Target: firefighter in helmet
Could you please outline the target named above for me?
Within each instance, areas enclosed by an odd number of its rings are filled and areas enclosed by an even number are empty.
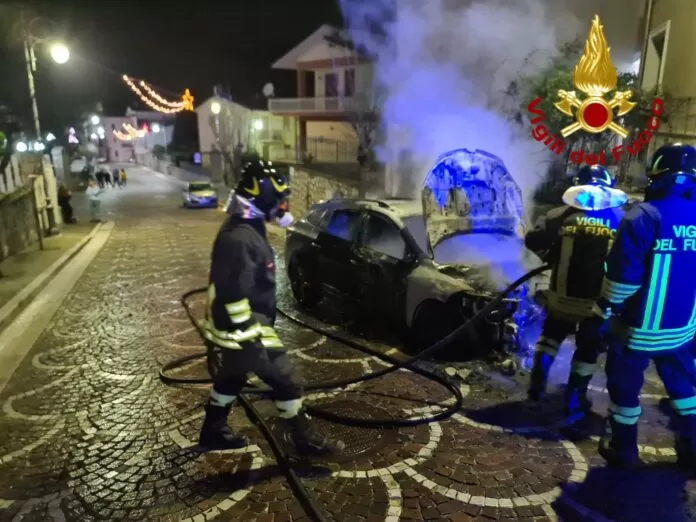
[[[655,153],[648,167],[645,199],[627,212],[619,227],[613,247],[607,259],[607,267],[600,298],[593,309],[602,322],[609,346],[606,366],[607,386],[611,402],[605,432],[600,442],[599,452],[612,466],[631,467],[638,465],[637,424],[641,411],[639,396],[647,366],[653,361],[677,414],[677,452],[680,462],[693,468],[696,463],[696,394],[694,388],[696,377],[690,346],[696,332],[696,220],[696,147],[675,143],[660,147]]]
[[[591,405],[587,395],[589,383],[593,376],[600,351],[599,326],[593,318],[592,307],[600,293],[604,272],[604,262],[628,199],[624,192],[614,188],[614,180],[605,168],[599,165],[583,166],[573,178],[573,184],[562,196],[564,204],[549,211],[525,237],[526,246],[546,258],[552,269],[550,287],[546,296],[547,314],[540,337],[536,345],[528,395],[533,400],[540,400],[546,392],[548,374],[561,345],[568,336],[575,335],[575,348],[565,398],[567,415],[584,414]]]
[[[228,215],[214,242],[209,279],[207,316],[204,325],[204,333],[207,340],[222,353],[222,364],[213,384],[200,437],[200,445],[205,449],[216,450],[244,447],[248,442],[246,438],[232,431],[226,422],[229,412],[246,382],[248,373],[253,373],[271,387],[276,406],[298,451],[302,453],[325,453],[342,450],[343,442],[332,441],[312,428],[309,416],[302,406],[301,390],[291,375],[291,364],[282,342],[274,329],[276,307],[275,258],[266,236],[266,221],[274,221],[284,228],[293,221],[288,209],[289,184],[287,179],[276,171],[270,163],[257,160],[246,164],[242,169],[240,183],[229,197],[226,210]]]

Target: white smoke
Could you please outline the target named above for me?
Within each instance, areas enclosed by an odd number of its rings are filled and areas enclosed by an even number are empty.
[[[380,160],[393,167],[406,150],[415,166],[409,180],[401,179],[397,190],[410,196],[419,191],[424,176],[439,155],[455,148],[481,149],[493,153],[501,158],[522,190],[526,201],[544,177],[550,155],[530,134],[528,123],[516,124],[511,120],[523,100],[508,88],[523,75],[531,75],[547,66],[562,44],[574,38],[585,27],[574,16],[558,6],[558,0],[342,0],[344,16],[352,39],[376,57],[375,83],[383,92],[379,101],[383,108],[384,143],[377,151]]]

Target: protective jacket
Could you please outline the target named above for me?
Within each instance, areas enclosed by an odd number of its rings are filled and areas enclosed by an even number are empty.
[[[547,251],[546,260],[552,267],[551,279],[547,296],[547,309],[552,314],[566,319],[579,321],[592,315],[592,307],[600,294],[604,272],[604,262],[625,209],[628,198],[622,191],[605,187],[584,185],[572,187],[563,195],[564,205],[550,210],[546,215],[541,217],[534,228],[526,234],[525,243],[528,248],[536,252]]]
[[[691,341],[696,331],[696,204],[693,187],[674,185],[663,198],[635,205],[625,216],[619,228],[614,245],[607,259],[607,271],[602,288],[602,297],[598,303],[603,310],[608,307],[620,316],[621,323],[628,327],[627,347],[638,350],[661,351],[676,349]]]
[[[204,329],[206,338],[220,348],[239,349],[248,347],[282,349],[284,348],[273,327],[276,315],[275,259],[273,251],[267,240],[264,220],[253,214],[253,209],[246,206],[244,215],[232,212],[219,231],[213,246],[208,293],[208,308]]]

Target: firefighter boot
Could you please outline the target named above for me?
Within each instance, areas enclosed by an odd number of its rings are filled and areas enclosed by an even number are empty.
[[[231,406],[217,406],[209,404],[206,407],[206,416],[200,433],[199,444],[202,449],[209,451],[219,450],[238,449],[248,445],[248,439],[242,435],[236,434],[231,430],[227,423],[227,419]]]
[[[637,424],[623,424],[616,422],[614,419],[610,418],[606,421],[604,434],[600,440],[598,450],[599,454],[605,459],[610,466],[626,469],[630,469],[634,468],[640,464],[638,453],[637,438]]]
[[[676,446],[677,457],[679,465],[696,473],[696,415],[686,415],[678,417],[676,424],[677,429]]]
[[[339,440],[333,441],[312,427],[312,420],[305,410],[300,410],[298,414],[293,417],[283,419],[289,429],[290,438],[298,453],[304,455],[322,455],[338,453],[345,448],[344,442]]]
[[[549,372],[554,360],[552,356],[545,352],[541,351],[537,351],[534,355],[534,359],[530,379],[530,386],[528,392],[528,396],[532,401],[537,401],[543,398],[545,394],[547,381]]]
[[[571,372],[565,394],[565,403],[566,415],[570,416],[580,414],[585,414],[589,412],[592,406],[591,402],[587,396],[589,384],[593,375],[585,376]]]

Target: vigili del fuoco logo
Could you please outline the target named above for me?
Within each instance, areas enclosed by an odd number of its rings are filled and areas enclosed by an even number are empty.
[[[571,80],[576,90],[568,91],[558,90],[558,100],[553,104],[557,110],[575,120],[561,130],[561,137],[552,135],[544,124],[545,114],[539,106],[542,101],[541,96],[535,99],[527,106],[531,116],[532,135],[537,141],[542,142],[552,151],[560,155],[566,148],[567,144],[564,139],[580,130],[594,135],[609,130],[623,138],[627,138],[629,131],[614,120],[627,114],[635,108],[636,103],[631,101],[632,91],[617,91],[617,72],[611,60],[610,52],[599,17],[595,15],[584,47],[584,51],[574,69]],[[662,98],[655,98],[651,105],[651,114],[646,127],[635,140],[628,144],[622,144],[612,147],[610,153],[614,162],[618,162],[623,154],[634,156],[650,143],[653,134],[659,127],[664,105]],[[578,164],[607,164],[607,156],[603,150],[598,154],[587,154],[582,150],[570,152],[569,161]],[[609,99],[604,97],[613,90],[613,96]],[[576,89],[585,95],[578,95]]]

